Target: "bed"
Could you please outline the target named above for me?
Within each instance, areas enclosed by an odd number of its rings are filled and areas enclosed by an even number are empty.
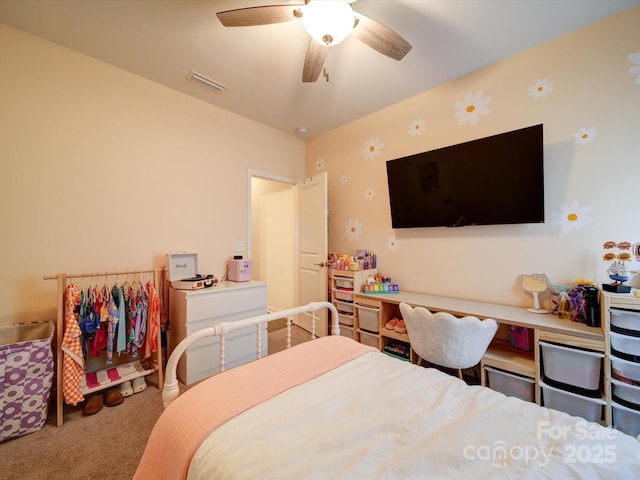
[[[183,345],[177,347],[168,361],[163,398],[167,406],[153,430],[134,478],[139,479],[303,479],[514,478],[595,478],[640,479],[640,442],[628,435],[576,417],[513,398],[481,386],[471,386],[434,368],[424,368],[393,358],[343,336],[333,335],[307,342],[213,376],[178,396],[175,368]],[[237,324],[219,324],[182,342],[196,341],[209,333],[223,336],[233,329],[326,307],[336,314],[332,304],[321,302],[274,314],[265,315]]]

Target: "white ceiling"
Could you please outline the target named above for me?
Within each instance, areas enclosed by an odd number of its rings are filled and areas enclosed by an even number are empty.
[[[640,3],[635,0],[359,0],[353,4],[355,10],[384,24],[403,36],[414,48],[399,62],[377,53],[353,37],[330,49],[325,65],[329,74],[329,82],[322,77],[315,83],[301,83],[301,73],[309,38],[300,21],[263,26],[224,28],[215,15],[218,11],[261,5],[303,3],[295,0],[258,1],[254,0],[0,0],[0,21],[192,96],[291,134],[299,127],[306,127],[310,138],[522,51]],[[189,81],[186,77],[193,69],[227,86],[225,93],[218,93]]]

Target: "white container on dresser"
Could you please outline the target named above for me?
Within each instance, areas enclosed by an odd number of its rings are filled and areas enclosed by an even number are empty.
[[[172,351],[178,343],[188,335],[223,321],[236,321],[267,313],[266,305],[267,301],[266,283],[256,281],[240,282],[225,281],[217,286],[205,289],[190,291],[170,288],[170,306],[169,350]],[[220,356],[219,339],[211,337],[190,346],[179,361],[177,372],[178,377],[184,384],[188,385],[218,373]],[[225,338],[225,370],[257,359],[256,330],[253,326],[232,333]],[[261,356],[267,355],[267,338],[266,324],[260,327],[261,349]]]
[[[606,335],[606,345],[609,361],[605,363],[605,386],[610,402],[608,415],[615,428],[633,436],[640,436],[640,299],[630,294],[620,294],[608,292],[602,292],[601,303],[603,325]]]

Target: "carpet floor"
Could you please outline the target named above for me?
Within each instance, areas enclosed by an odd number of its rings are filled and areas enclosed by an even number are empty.
[[[148,387],[143,391],[126,398],[122,404],[115,407],[105,407],[95,415],[82,417],[82,406],[75,407],[65,406],[63,427],[55,427],[55,410],[50,414],[47,422],[41,430],[0,444],[0,480],[91,480],[132,479],[152,428],[163,410],[161,392],[157,387],[157,377],[151,374],[147,379]],[[268,350],[271,355],[286,348],[286,327],[268,332]],[[311,334],[294,325],[291,330],[291,345],[311,340]],[[187,388],[181,384],[179,388],[183,391]]]

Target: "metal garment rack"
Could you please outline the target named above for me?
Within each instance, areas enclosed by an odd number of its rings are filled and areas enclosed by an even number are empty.
[[[55,375],[56,389],[56,407],[57,427],[62,426],[64,421],[63,409],[64,405],[62,382],[62,343],[64,331],[65,307],[65,291],[71,280],[89,278],[102,278],[137,275],[142,279],[143,274],[152,274],[154,283],[162,301],[163,295],[159,288],[159,279],[164,277],[161,267],[154,269],[128,270],[118,271],[68,274],[62,273],[44,276],[43,280],[57,280],[57,302],[56,335]],[[153,367],[149,370],[139,371],[130,378],[126,377],[117,382],[112,383],[104,387],[114,386],[125,381],[157,371],[158,375],[158,389],[163,387],[162,348],[160,322],[160,315],[157,316],[158,328],[157,350],[149,361]],[[147,327],[147,332],[151,331]]]

